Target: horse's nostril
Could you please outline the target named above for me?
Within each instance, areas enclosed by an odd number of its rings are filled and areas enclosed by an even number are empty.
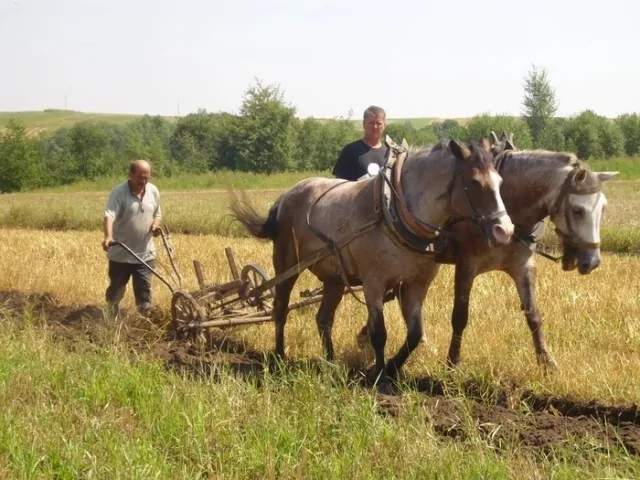
[[[496,243],[501,244],[506,244],[510,241],[511,233],[501,225],[493,225],[492,231],[493,237]]]

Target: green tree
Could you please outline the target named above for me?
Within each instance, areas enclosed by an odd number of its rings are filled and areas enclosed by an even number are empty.
[[[599,136],[604,158],[609,158],[620,155],[624,152],[624,137],[620,128],[618,125],[609,119],[602,117],[599,127]]]
[[[601,120],[592,110],[586,110],[574,118],[568,120],[566,124],[565,135],[568,150],[575,151],[579,158],[586,160],[592,158],[601,158],[604,156],[599,133]]]
[[[435,122],[431,124],[431,129],[435,136],[437,141],[443,141],[453,139],[464,141],[468,140],[468,133],[465,127],[459,124],[456,120],[448,119],[441,122]]]
[[[11,120],[8,124],[5,131],[0,134],[0,192],[18,191],[39,185],[39,166],[40,160],[39,151],[35,140],[29,138],[25,128],[21,123]]]
[[[270,173],[287,169],[291,166],[295,145],[294,117],[295,109],[285,104],[283,93],[278,85],[264,85],[258,80],[256,85],[252,86],[246,91],[240,111],[241,120],[234,143],[237,147],[237,167],[242,170]]]
[[[169,141],[173,132],[174,128],[169,122],[161,117],[144,115],[144,116],[129,123],[124,126],[122,134],[123,138],[123,148],[121,152],[118,148],[117,155],[121,157],[126,161],[139,158],[143,158],[151,160],[153,167],[154,175],[165,175],[171,173],[172,165],[170,158]]]
[[[525,79],[523,104],[524,108],[523,116],[529,128],[534,145],[539,146],[544,131],[548,124],[555,115],[557,108],[555,97],[555,93],[549,82],[546,69],[539,69],[534,65]]]
[[[74,173],[76,178],[94,179],[111,171],[109,159],[113,160],[115,156],[109,152],[111,145],[110,138],[107,132],[107,126],[89,121],[77,122],[69,131],[69,145],[71,156],[73,160]]]
[[[416,144],[417,131],[413,125],[409,121],[405,121],[401,123],[393,123],[387,124],[385,130],[385,134],[389,135],[394,141],[400,143],[404,137],[409,144]]]
[[[632,114],[624,114],[619,116],[615,121],[622,133],[624,138],[624,150],[627,155],[631,156],[640,155],[640,116],[636,113]]]
[[[468,140],[478,141],[483,137],[489,137],[491,131],[499,133],[503,131],[513,133],[515,142],[518,148],[524,149],[532,147],[532,140],[527,125],[521,118],[501,115],[495,115],[483,114],[472,117],[466,126],[468,134]]]
[[[564,151],[566,147],[564,135],[564,120],[556,117],[551,119],[547,123],[542,131],[539,139],[537,145],[539,148],[555,151]],[[518,144],[517,140],[515,144]]]
[[[215,141],[218,129],[216,115],[201,109],[178,120],[177,124],[169,140],[169,148],[172,156],[181,170],[192,172],[203,172],[216,166],[216,154]]]

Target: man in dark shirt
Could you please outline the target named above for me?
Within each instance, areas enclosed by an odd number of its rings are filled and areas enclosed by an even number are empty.
[[[333,174],[335,177],[353,181],[357,180],[367,174],[367,168],[369,164],[375,163],[382,167],[386,163],[388,155],[388,148],[382,140],[382,136],[385,128],[386,113],[381,107],[371,106],[364,111],[363,120],[363,127],[364,131],[363,138],[347,145],[343,149],[333,170]]]

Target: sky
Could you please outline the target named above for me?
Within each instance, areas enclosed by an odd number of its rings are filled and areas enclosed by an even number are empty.
[[[421,1],[333,0],[153,0],[0,0],[0,112],[64,108],[89,112],[182,115],[201,109],[238,113],[245,91],[258,80],[265,84],[278,84],[299,117],[334,118],[359,117],[369,104],[381,105],[391,118],[430,117],[457,118],[483,113],[521,115],[524,79],[533,66],[546,69],[558,103],[558,115],[570,117],[586,109],[611,117],[640,110],[640,2],[633,0],[581,1],[457,0]]]

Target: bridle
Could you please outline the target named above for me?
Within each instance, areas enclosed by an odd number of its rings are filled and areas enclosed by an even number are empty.
[[[468,210],[472,213],[466,216],[451,217],[441,226],[428,223],[421,220],[414,215],[406,202],[401,179],[404,162],[407,156],[407,150],[396,151],[396,159],[391,166],[386,165],[379,175],[382,182],[382,209],[385,222],[394,235],[404,246],[421,253],[433,253],[432,246],[437,239],[452,237],[451,226],[462,221],[470,221],[479,226],[486,240],[490,240],[490,224],[496,219],[506,214],[506,209],[487,215],[481,214],[473,204],[469,191],[470,187],[462,172],[462,161],[454,155],[454,171],[446,191],[451,207],[453,190],[458,177],[462,183],[463,193]]]
[[[489,215],[481,214],[475,207],[470,197],[469,190],[470,186],[462,173],[462,168],[461,161],[456,158],[456,163],[454,175],[447,189],[451,204],[454,183],[458,177],[461,180],[465,201],[469,210],[471,211],[471,215],[467,216],[454,217],[447,222],[445,226],[450,227],[455,224],[464,221],[470,221],[479,227],[483,234],[485,240],[488,241],[491,239],[491,225],[498,219],[507,214],[505,209],[497,211]],[[497,168],[494,169],[498,172]]]
[[[568,201],[569,195],[597,195],[589,213],[592,213],[599,204],[602,196],[601,188],[599,182],[589,185],[585,185],[576,182],[576,176],[580,170],[579,170],[577,163],[567,176],[561,188],[561,191],[549,213],[552,217],[559,214],[562,208],[566,226],[568,231],[564,231],[556,225],[555,228],[556,234],[561,238],[563,242],[579,249],[596,249],[600,247],[600,242],[591,242],[583,241],[576,230],[572,219]]]

